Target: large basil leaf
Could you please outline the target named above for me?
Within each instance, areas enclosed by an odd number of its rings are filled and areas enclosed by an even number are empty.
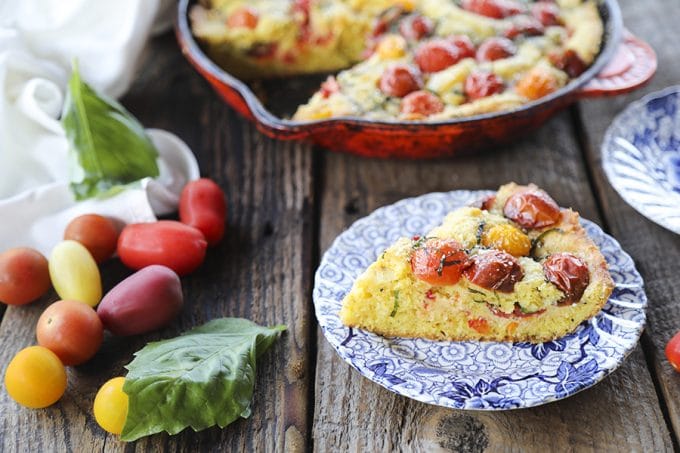
[[[239,417],[247,418],[251,411],[250,407],[255,380],[256,358],[271,346],[286,326],[262,327],[248,320],[236,318],[220,318],[193,329],[174,339],[150,343],[135,354],[135,359],[125,367],[129,370],[123,389],[129,396],[129,410],[121,436],[121,440],[132,441],[141,437],[164,431],[174,435],[188,426],[197,431],[216,425],[224,427]]]
[[[70,145],[71,173],[71,188],[75,196],[79,200],[115,192],[123,186],[148,176],[155,177],[159,175],[159,170],[156,160],[158,153],[139,122],[117,102],[98,94],[88,85],[81,80],[77,67],[75,64],[69,84],[62,114],[62,124]]]

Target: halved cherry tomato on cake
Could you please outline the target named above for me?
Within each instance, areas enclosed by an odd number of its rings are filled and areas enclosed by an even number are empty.
[[[416,49],[414,59],[423,73],[432,73],[441,71],[457,63],[462,58],[461,53],[456,46],[445,39],[435,39],[424,43]]]
[[[499,249],[508,253],[516,257],[527,256],[531,249],[531,241],[527,235],[518,228],[508,223],[509,224],[501,224],[493,226],[483,231],[482,236],[482,245],[491,248]]]
[[[506,38],[500,37],[492,37],[484,41],[477,50],[476,55],[476,59],[479,61],[494,61],[500,59],[507,58],[514,55],[517,51],[517,49],[513,42]]]
[[[468,75],[464,84],[464,91],[469,101],[472,101],[500,93],[504,90],[505,85],[501,77],[489,71],[477,70]]]
[[[412,92],[419,90],[422,86],[423,82],[419,72],[414,68],[407,65],[401,64],[387,67],[383,73],[379,81],[379,87],[382,92],[390,96],[403,97]]]
[[[460,58],[470,58],[475,56],[475,47],[473,43],[470,38],[466,35],[453,35],[446,38],[445,39],[458,50]]]
[[[338,92],[342,89],[334,76],[329,76],[321,85],[320,92],[322,97],[325,99]]]
[[[533,16],[545,26],[549,26],[560,25],[561,22],[559,18],[560,11],[558,6],[554,3],[547,1],[539,1],[531,6],[531,12]]]
[[[399,25],[399,31],[402,36],[410,40],[417,41],[431,34],[434,28],[434,24],[430,18],[417,14],[411,14],[402,19]]]
[[[243,6],[231,13],[227,19],[227,26],[230,28],[245,28],[252,29],[256,28],[259,21],[259,15],[256,9],[248,6]]]
[[[435,95],[428,91],[416,91],[409,94],[402,100],[400,109],[402,114],[408,115],[414,117],[427,116],[444,111],[444,103]]]
[[[579,258],[570,253],[563,252],[550,255],[543,263],[543,268],[544,274],[547,280],[555,285],[560,290],[565,293],[565,297],[560,301],[560,305],[568,305],[578,302],[581,298],[590,281],[589,271],[587,265]]]
[[[520,35],[529,36],[541,36],[546,31],[543,25],[539,20],[532,16],[525,15],[521,15],[513,18],[511,26],[504,32],[504,36],[510,39],[513,39]]]
[[[180,221],[201,231],[211,247],[216,244],[224,237],[227,209],[224,192],[213,180],[202,178],[187,183],[180,194],[179,213]]]
[[[669,341],[666,346],[665,350],[665,354],[669,362],[673,367],[676,371],[680,372],[680,332],[677,332]]]
[[[463,0],[461,5],[463,9],[488,17],[499,19],[514,15],[519,14],[525,11],[525,7],[520,2],[513,0]]]
[[[505,203],[503,210],[505,216],[514,221],[524,228],[542,228],[553,225],[559,221],[561,216],[560,208],[554,200],[542,190],[529,190],[518,192],[510,196]]]
[[[498,250],[494,250],[483,253],[474,256],[470,258],[471,265],[465,269],[464,274],[474,284],[489,290],[496,290],[502,292],[512,292],[515,284],[523,278],[524,274],[516,258],[505,252]]]
[[[434,238],[423,240],[422,244],[418,244],[411,256],[411,267],[416,277],[424,281],[433,285],[454,285],[460,280],[463,270],[468,264],[468,257],[461,244],[452,239],[439,239]]]
[[[587,66],[575,51],[571,49],[568,49],[562,52],[554,52],[549,54],[548,58],[553,65],[567,73],[570,77],[574,78],[580,75],[586,70]]]
[[[469,327],[481,334],[488,334],[491,330],[488,321],[483,318],[479,317],[477,318],[469,319],[467,322]]]
[[[517,83],[515,87],[517,93],[531,100],[538,99],[556,91],[560,88],[560,84],[555,74],[545,67],[540,66],[536,66],[525,74],[522,77]]]
[[[11,305],[23,305],[31,302],[39,298],[49,290],[51,283],[48,268],[48,260],[39,252],[31,248],[20,247],[7,250],[0,254],[0,302]]]

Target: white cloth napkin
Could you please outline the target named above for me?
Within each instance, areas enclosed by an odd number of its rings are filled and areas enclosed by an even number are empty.
[[[165,131],[155,130],[148,131],[160,153],[159,164],[161,175],[155,180],[144,180],[137,186],[108,199],[93,199],[77,203],[68,189],[68,144],[59,120],[72,61],[77,58],[83,79],[96,89],[112,97],[118,97],[126,91],[134,78],[139,57],[151,32],[158,27],[160,21],[167,24],[168,13],[174,6],[173,0],[40,0],[0,1],[0,220],[0,251],[17,246],[34,247],[47,255],[60,238],[65,227],[72,218],[82,213],[98,213],[113,217],[124,223],[153,221],[156,215],[168,214],[176,210],[179,192],[186,182],[199,177],[198,165],[191,151],[179,138]]]

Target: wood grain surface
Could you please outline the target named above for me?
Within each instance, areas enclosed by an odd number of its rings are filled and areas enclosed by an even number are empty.
[[[363,159],[295,143],[276,142],[265,137],[217,98],[206,83],[183,59],[171,34],[152,40],[137,81],[122,102],[147,126],[170,130],[186,141],[196,154],[203,174],[216,180],[228,196],[228,233],[224,242],[209,252],[206,262],[196,274],[182,279],[186,304],[180,317],[161,332],[131,338],[107,337],[101,351],[88,364],[70,369],[68,391],[58,404],[43,410],[25,410],[0,391],[0,451],[41,452],[46,451],[299,452],[389,451],[458,452],[630,451],[661,452],[677,450],[680,425],[680,376],[669,367],[662,352],[666,342],[680,327],[680,285],[677,278],[680,238],[645,219],[624,203],[611,188],[600,168],[600,140],[615,114],[645,92],[679,82],[677,28],[680,23],[680,7],[662,0],[642,2],[621,0],[626,26],[653,45],[659,55],[659,72],[650,86],[632,95],[584,102],[562,113],[525,139],[508,146],[461,158],[421,162]],[[649,299],[648,326],[642,342],[618,369],[602,382],[570,398],[535,408],[505,412],[456,411],[423,404],[394,394],[367,380],[341,360],[316,326],[311,296],[313,274],[320,256],[343,229],[380,206],[428,192],[462,189],[493,189],[508,181],[533,182],[547,189],[562,206],[571,206],[612,233],[633,257],[645,281]],[[259,362],[252,416],[222,429],[214,428],[198,433],[188,431],[175,436],[155,435],[127,445],[98,428],[91,411],[95,391],[109,378],[126,373],[123,367],[146,342],[172,336],[220,315],[245,317],[262,324],[287,323],[289,330]],[[0,308],[0,367],[2,371],[16,351],[35,342],[35,322],[46,306],[58,298],[53,292],[31,306]],[[102,267],[106,290],[131,273],[115,260]]]

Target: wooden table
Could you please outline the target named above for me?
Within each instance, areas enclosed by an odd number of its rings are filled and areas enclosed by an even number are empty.
[[[45,410],[24,410],[0,392],[0,451],[304,451],[580,451],[677,451],[680,428],[680,376],[671,369],[662,352],[666,342],[680,328],[679,237],[640,216],[613,191],[601,170],[599,149],[606,126],[623,107],[646,92],[678,83],[680,7],[673,2],[621,0],[626,26],[653,45],[659,56],[659,73],[648,87],[628,96],[584,102],[562,113],[527,138],[513,144],[469,157],[425,162],[370,160],[329,152],[303,144],[270,141],[220,101],[182,57],[171,34],[155,39],[136,84],[123,101],[147,126],[173,130],[194,149],[204,175],[215,179],[228,193],[229,228],[226,240],[211,252],[199,273],[183,279],[186,304],[180,319],[160,332],[136,338],[107,338],[101,352],[88,364],[69,370],[69,388],[59,403]],[[321,335],[314,318],[311,295],[314,273],[321,254],[344,228],[378,207],[413,195],[458,189],[491,189],[510,180],[535,183],[547,189],[561,205],[577,207],[584,216],[602,225],[634,258],[646,284],[649,301],[647,328],[639,345],[620,368],[601,383],[566,400],[531,409],[490,413],[456,411],[422,404],[394,394],[360,376],[341,360]],[[98,428],[91,411],[95,391],[110,377],[124,374],[123,367],[147,341],[173,336],[193,326],[219,316],[243,316],[263,324],[287,323],[289,330],[259,363],[252,417],[222,429],[153,436],[129,445]],[[56,297],[54,293],[32,306],[6,309],[0,328],[0,363],[3,369],[18,350],[35,342],[34,331],[37,317]],[[105,290],[129,273],[117,261],[103,266]]]

